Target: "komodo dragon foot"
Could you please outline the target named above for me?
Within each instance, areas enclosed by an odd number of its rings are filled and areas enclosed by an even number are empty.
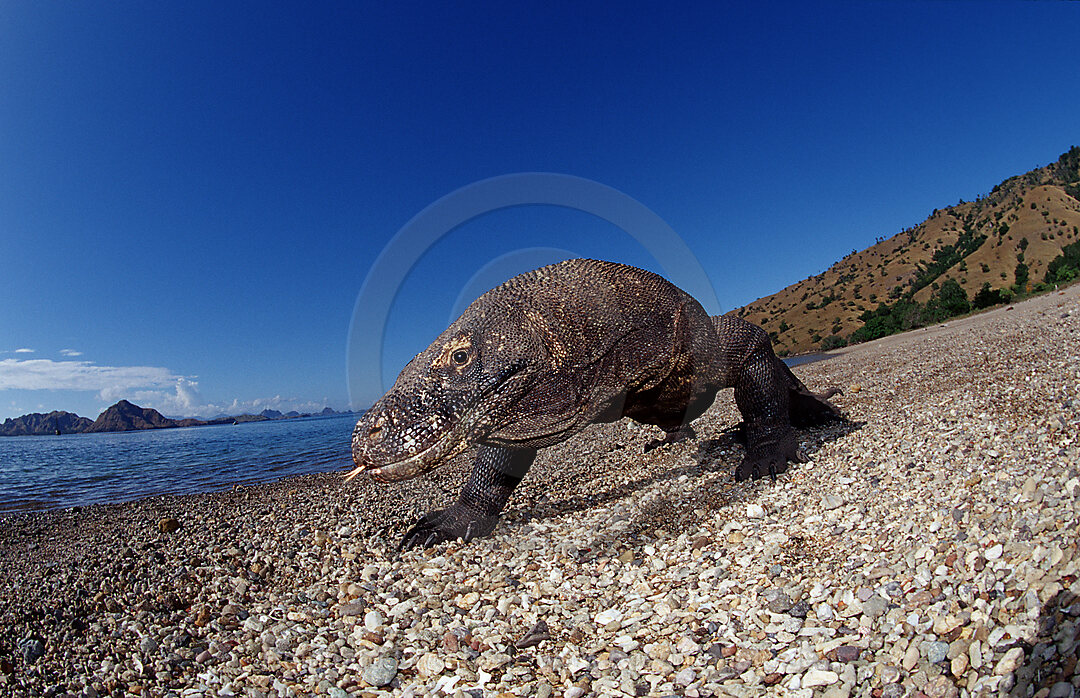
[[[761,478],[767,475],[774,479],[780,474],[786,472],[789,462],[808,462],[808,457],[799,447],[794,431],[789,428],[781,429],[779,434],[759,433],[750,432],[755,437],[748,443],[746,456],[736,468],[733,476],[736,481]]]
[[[405,534],[398,550],[406,550],[418,547],[426,548],[445,542],[460,539],[467,542],[475,538],[488,535],[495,527],[499,519],[499,515],[486,516],[470,510],[458,503],[447,508],[427,513],[411,528]]]

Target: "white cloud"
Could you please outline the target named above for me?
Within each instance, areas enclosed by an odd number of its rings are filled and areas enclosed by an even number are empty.
[[[273,409],[282,412],[318,412],[328,403],[279,396],[252,400],[234,399],[230,402],[218,402],[206,399],[198,389],[199,383],[191,377],[178,376],[166,368],[143,366],[114,367],[97,365],[87,361],[56,361],[48,359],[0,359],[0,390],[64,390],[96,392],[99,400],[106,406],[124,398],[140,406],[154,408],[168,416],[195,417],[212,417],[222,414],[235,415]]]
[[[2,359],[0,363],[0,389],[116,391],[138,388],[167,386],[179,378],[166,368],[137,366],[123,367],[99,366],[87,361],[55,361],[47,359]]]
[[[75,357],[82,356],[83,352],[71,349],[63,349],[59,352],[62,356],[69,357]]]
[[[18,354],[35,353],[35,350],[30,348],[19,348],[14,351]]]

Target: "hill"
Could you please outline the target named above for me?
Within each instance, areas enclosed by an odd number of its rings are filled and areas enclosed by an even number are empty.
[[[733,312],[764,327],[773,338],[777,352],[782,355],[806,352],[843,344],[864,324],[859,317],[883,304],[906,298],[925,305],[947,280],[954,280],[971,300],[983,289],[1006,291],[1005,298],[1014,293],[1026,293],[1043,280],[1052,261],[1063,254],[1063,247],[1080,241],[1080,148],[1074,146],[1054,163],[1008,179],[995,186],[988,195],[933,212],[925,221],[888,238],[880,238],[870,248],[849,254],[822,273],[803,280]]]
[[[168,428],[173,428],[183,426],[192,426],[205,423],[197,420],[177,420],[166,418],[156,410],[137,406],[125,400],[121,400],[100,414],[93,424],[86,429],[86,433],[129,431],[134,430]]]
[[[110,432],[212,425],[227,425],[311,416],[293,411],[286,414],[273,410],[266,410],[257,415],[220,416],[209,420],[189,418],[174,419],[164,416],[155,409],[140,407],[126,400],[121,400],[102,412],[95,421],[73,413],[56,411],[47,414],[33,413],[5,420],[0,426],[0,436],[44,435]],[[315,415],[324,416],[343,414],[351,414],[351,412],[337,412],[327,406]]]
[[[90,419],[65,411],[54,411],[47,414],[33,413],[16,418],[6,419],[0,426],[0,436],[43,435],[78,433],[86,431],[94,422]]]

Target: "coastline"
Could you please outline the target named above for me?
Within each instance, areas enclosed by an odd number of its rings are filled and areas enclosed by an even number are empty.
[[[1080,691],[1076,675],[1080,513],[1080,285],[1004,308],[861,344],[795,370],[810,387],[845,386],[838,403],[852,423],[799,434],[812,462],[794,466],[774,482],[734,483],[729,476],[742,453],[727,430],[739,420],[728,390],[697,423],[698,439],[642,454],[653,430],[625,421],[597,427],[541,453],[492,537],[397,557],[392,548],[418,514],[452,501],[470,466],[469,454],[424,478],[391,486],[360,479],[345,486],[338,472],[216,492],[0,518],[0,659],[0,693],[19,696],[53,695],[427,695],[481,688],[484,695],[644,695],[915,696],[991,695],[1025,688]],[[541,620],[552,638],[515,649]]]

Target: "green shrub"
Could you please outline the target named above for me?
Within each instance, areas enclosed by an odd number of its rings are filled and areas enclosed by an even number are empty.
[[[834,334],[824,339],[821,343],[822,350],[830,350],[840,348],[847,346],[848,341],[841,336]]]
[[[972,304],[976,309],[982,309],[994,306],[1005,302],[1002,296],[1002,290],[991,289],[989,282],[985,282],[979,291],[975,294]]]
[[[1050,261],[1042,283],[1049,285],[1068,283],[1080,277],[1080,242],[1067,245],[1062,249],[1062,253]]]
[[[1014,292],[1018,294],[1024,293],[1026,289],[1029,277],[1029,268],[1022,260],[1022,255],[1020,260],[1014,270],[1014,275],[1015,281],[1013,285]]]

